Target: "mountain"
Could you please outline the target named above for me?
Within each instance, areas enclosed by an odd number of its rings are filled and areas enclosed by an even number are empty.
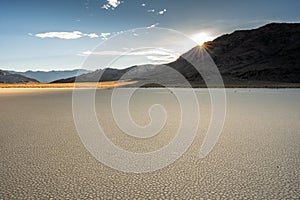
[[[203,80],[201,76],[188,60],[195,62],[201,62],[197,60],[203,52],[201,48],[206,50],[217,66],[223,78],[225,85],[242,85],[273,84],[300,83],[300,23],[271,23],[256,29],[248,30],[239,30],[232,33],[221,36],[210,42],[206,42],[202,47],[197,46],[184,54],[175,61],[167,64],[166,65],[177,71],[181,74],[192,84],[204,84]],[[140,66],[135,66],[121,70],[113,69],[99,70],[78,77],[77,81],[81,82],[98,81],[99,74],[103,74],[100,81],[115,80],[119,80],[126,72],[126,76],[121,79],[130,79],[148,82],[144,80],[161,80],[165,83],[170,84],[179,84],[180,77],[175,73],[171,73],[162,65],[144,65]],[[58,80],[54,82],[75,82],[75,76],[69,79]],[[207,75],[212,75],[208,66],[202,68]]]
[[[141,65],[139,66],[135,66],[123,69],[114,69],[110,68],[104,69],[100,69],[93,72],[75,77],[54,81],[51,83],[67,83],[78,82],[96,82],[124,80],[133,80],[138,81],[138,84],[142,83],[142,85],[146,84],[157,83],[168,86],[184,86],[180,82],[177,74],[169,72],[163,65]],[[136,86],[136,84],[131,84],[131,86]]]
[[[13,74],[10,73],[6,71],[0,70],[0,83],[38,83],[38,81],[34,79],[29,78],[21,75]]]
[[[48,83],[58,79],[63,79],[67,78],[72,77],[90,72],[90,71],[83,69],[77,69],[73,70],[57,71],[28,71],[24,72],[10,71],[9,72],[13,74],[17,74],[21,75],[34,79],[38,80],[39,82]]]
[[[121,70],[108,68],[109,69],[100,69],[93,72],[88,73],[80,75],[76,76],[78,77],[73,76],[73,77],[52,81],[52,83],[66,83],[75,82],[75,78],[76,78],[78,82],[98,82],[99,80],[99,78],[98,78],[100,74],[104,73],[104,75],[101,81],[108,81],[115,80],[119,80],[124,73],[129,70],[129,68]]]
[[[285,23],[271,23],[257,29],[236,31],[231,34],[221,36],[213,41],[205,43],[205,47],[208,52],[218,67],[223,76],[237,78],[243,80],[280,82],[289,83],[300,83],[300,24],[298,23],[291,24]]]

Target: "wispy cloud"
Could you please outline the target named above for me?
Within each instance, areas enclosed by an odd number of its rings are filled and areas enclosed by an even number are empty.
[[[95,38],[100,38],[104,40],[106,40],[110,33],[100,33],[99,35],[95,33],[83,33],[79,31],[74,31],[72,32],[48,32],[35,34],[36,37],[43,38],[51,38],[68,39],[78,39],[83,37],[87,37],[92,39]]]
[[[35,36],[41,38],[52,38],[69,39],[77,39],[83,37],[83,33],[79,31],[74,31],[72,32],[49,32],[36,34]]]
[[[97,56],[117,56],[125,54],[123,53],[125,52],[117,51],[105,51],[93,52],[88,50],[88,51],[81,52],[81,53],[77,55],[86,56],[90,55]]]
[[[101,9],[102,8],[108,10],[113,10],[119,6],[122,2],[119,0],[107,0],[106,4],[102,5]]]
[[[151,10],[147,10],[147,12],[154,13],[156,11],[153,9],[149,9]]]
[[[119,51],[97,51],[99,52],[85,51],[80,53],[79,56],[141,56],[148,60],[158,63],[170,62],[175,60],[179,57],[171,53],[161,49],[142,49],[144,50],[130,51],[123,51],[125,52]],[[128,50],[128,48],[127,48],[123,50]]]
[[[171,62],[179,58],[177,57],[179,56],[169,55],[161,55],[157,56],[147,56],[147,59],[155,62],[162,63]]]
[[[151,28],[157,27],[159,24],[160,23],[157,23],[153,24],[147,27],[148,29]]]
[[[103,4],[101,8],[104,9],[109,10],[110,8],[111,7],[107,4],[104,4],[104,6]]]
[[[162,10],[157,13],[160,15],[162,15],[166,12],[168,11],[165,9]]]
[[[94,33],[89,33],[91,34],[83,34],[83,36],[86,36],[90,38],[99,38],[99,36],[98,35]]]
[[[112,33],[107,33],[109,32],[105,33],[101,33],[100,36],[102,39],[107,40],[108,38],[111,34]]]

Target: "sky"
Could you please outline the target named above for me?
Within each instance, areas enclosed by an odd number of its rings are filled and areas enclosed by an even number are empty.
[[[215,38],[223,34],[230,33],[237,29],[248,29],[255,28],[271,22],[300,22],[300,0],[246,0],[240,1],[226,0],[103,0],[0,0],[0,69],[20,71],[33,70],[62,70],[82,68],[96,69],[108,67],[123,68],[135,64],[158,64],[172,61],[178,56],[196,45]]]

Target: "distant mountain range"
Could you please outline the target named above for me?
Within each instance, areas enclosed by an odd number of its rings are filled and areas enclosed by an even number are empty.
[[[12,74],[17,74],[25,76],[29,78],[35,79],[42,83],[48,83],[56,80],[61,79],[72,77],[90,72],[90,71],[83,69],[77,69],[73,70],[55,71],[28,71],[24,72],[12,71],[7,71],[10,72]]]
[[[225,85],[245,85],[271,83],[276,84],[289,83],[287,84],[300,83],[300,23],[271,23],[257,29],[249,30],[239,30],[232,33],[221,36],[210,42],[206,42],[203,46],[209,54],[216,64],[223,78]],[[176,76],[175,78],[165,71],[161,65],[144,65],[140,66],[135,66],[121,70],[113,69],[98,70],[93,72],[78,76],[76,81],[85,82],[98,81],[100,73],[102,76],[100,81],[119,80],[124,74],[130,70],[130,74],[126,78],[138,80],[153,79],[159,78],[169,83],[176,84]],[[203,80],[201,76],[189,62],[181,56],[175,62],[165,64],[179,72],[192,84],[202,84]],[[59,83],[74,82],[76,77],[57,80],[53,82]],[[195,55],[198,51],[199,47],[195,47],[185,54]]]
[[[0,70],[0,83],[38,83],[38,81],[34,79],[29,78],[21,75],[16,74],[12,74],[6,71]]]

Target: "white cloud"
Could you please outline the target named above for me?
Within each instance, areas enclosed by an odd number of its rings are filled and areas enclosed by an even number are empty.
[[[103,33],[101,33],[100,36],[102,39],[107,40],[108,38],[111,34],[111,33],[106,32],[108,33],[105,32]]]
[[[86,35],[90,38],[99,38],[99,36],[98,35],[94,33],[91,33]]]
[[[99,52],[86,51],[82,52],[79,54],[77,55],[86,56],[90,55],[97,56],[119,56],[123,55],[128,56],[144,56],[148,59],[159,61],[160,60],[174,60],[179,57],[173,54],[162,49],[149,49],[135,50],[127,48],[122,48],[126,51],[97,51]]]
[[[164,9],[157,12],[158,15],[162,15],[167,12],[167,9]],[[151,10],[147,10],[147,12],[151,13],[155,13],[156,12],[155,9],[149,9]]]
[[[168,11],[165,9],[162,10],[157,13],[160,15],[162,15],[166,12]]]
[[[111,9],[109,10],[113,10],[117,7],[122,3],[120,0],[106,0],[107,2],[106,4],[102,5],[101,9],[102,8],[107,10]]]
[[[101,8],[104,9],[109,10],[110,6],[111,5],[105,4],[104,5],[103,4]]]
[[[106,51],[94,52],[87,50],[89,51],[85,51],[79,54],[79,55],[83,55],[88,56],[88,55],[101,56],[111,56],[118,55],[116,56],[121,55],[125,52],[113,51]]]
[[[51,38],[68,39],[78,39],[84,37],[88,37],[92,39],[96,38],[100,38],[106,40],[110,33],[102,33],[99,35],[95,33],[83,33],[79,31],[75,31],[71,32],[49,32],[36,34],[35,36],[41,38]]]
[[[121,1],[117,0],[107,0],[108,4],[109,4],[113,7],[115,8],[120,5]]]
[[[36,34],[35,36],[41,38],[52,38],[69,39],[77,39],[82,37],[83,35],[83,33],[79,31],[75,31],[71,32],[49,32]]]
[[[123,31],[118,31],[116,32],[112,32],[111,35],[115,35],[122,34],[125,32]]]
[[[85,51],[78,54],[76,55],[85,57],[90,56],[99,57],[99,60],[104,59],[108,59],[106,58],[112,59],[119,56],[130,58],[129,60],[143,60],[143,62],[138,64],[163,64],[172,62],[179,58],[179,56],[163,49],[147,49],[135,50],[127,47],[123,47],[122,50],[118,51],[93,51],[95,52],[89,51]],[[130,63],[130,66],[135,65],[137,65],[137,63]]]
[[[123,51],[101,51],[95,52],[89,51],[85,51],[77,55],[82,56],[137,56],[144,59],[149,61],[150,63],[157,64],[161,64],[170,62],[174,61],[179,58],[178,57],[178,56],[172,53],[162,49],[149,49],[135,50],[127,48],[121,48],[125,50]]]
[[[162,56],[167,56],[172,55],[172,54],[162,49],[145,49],[143,50],[144,49],[140,50],[134,51],[128,53],[129,55],[144,56],[151,56],[155,55]]]
[[[147,27],[149,30],[149,28],[153,28],[159,25],[159,23],[154,23],[156,24],[153,24]]]
[[[143,7],[145,7],[147,5],[144,3],[140,5]]]
[[[88,50],[88,51],[81,52],[81,53],[77,55],[83,56],[88,55],[92,55],[94,53],[92,52]]]
[[[179,56],[169,55],[160,55],[158,56],[147,56],[147,59],[152,61],[159,62],[163,62],[161,63],[167,62],[171,62],[179,58],[177,57]]]

